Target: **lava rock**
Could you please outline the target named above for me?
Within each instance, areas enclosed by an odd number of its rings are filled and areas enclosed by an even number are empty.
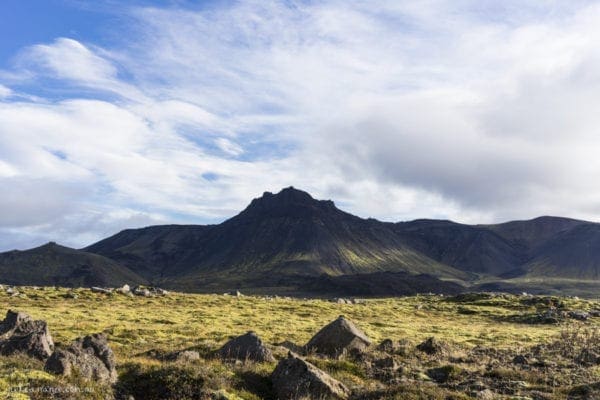
[[[430,337],[416,347],[417,349],[425,353],[430,355],[441,354],[447,352],[447,345],[439,341],[434,337]]]
[[[66,348],[58,348],[46,362],[45,366],[45,370],[52,373],[65,376],[69,376],[75,373],[84,378],[105,384],[111,384],[117,382],[117,374],[114,354],[108,344],[107,338],[105,334],[100,333],[86,336],[75,340],[71,345]]]
[[[17,353],[24,353],[28,355],[42,360],[49,357],[54,349],[54,345],[52,337],[45,321],[39,320],[33,320],[28,314],[9,310],[6,315],[5,319],[0,324],[0,354],[5,355],[11,355]]]
[[[305,347],[308,352],[315,351],[315,352],[337,358],[344,354],[353,353],[363,353],[371,343],[364,333],[350,321],[343,316],[340,316],[334,321],[324,327],[314,336],[310,340]]]
[[[347,399],[351,392],[341,383],[333,378],[323,371],[294,354],[290,352],[287,358],[280,361],[271,375],[271,379],[273,386],[273,390],[278,400],[321,399]]]
[[[231,358],[244,361],[248,360],[262,362],[273,362],[275,360],[270,349],[265,346],[262,341],[255,332],[251,331],[243,335],[235,338],[226,343],[217,353],[223,358]]]

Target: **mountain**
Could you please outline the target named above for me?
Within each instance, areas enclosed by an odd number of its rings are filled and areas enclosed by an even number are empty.
[[[525,277],[542,277],[590,280],[600,280],[600,224],[583,223],[560,232],[536,248],[533,257],[526,263],[521,268]]]
[[[22,252],[0,253],[0,279],[8,283],[27,282],[33,284],[101,284],[112,285],[145,281],[177,290],[213,292],[241,287],[250,291],[337,294],[350,293],[378,295],[410,294],[416,291],[456,293],[464,287],[477,288],[543,291],[551,287],[553,291],[574,291],[585,286],[586,294],[600,288],[600,224],[566,218],[546,216],[524,221],[514,221],[492,225],[469,225],[443,220],[422,219],[395,223],[360,218],[338,209],[332,201],[316,200],[307,193],[290,187],[275,194],[267,192],[255,199],[239,214],[217,225],[167,225],[125,230],[80,250],[68,249],[54,244]]]
[[[527,260],[527,250],[519,243],[515,243],[492,230],[484,227],[460,224],[449,221],[429,220],[417,220],[409,222],[395,224],[395,231],[405,242],[418,251],[439,262],[453,267],[463,271],[497,276],[513,270]]]
[[[212,285],[216,280],[238,285],[250,280],[271,281],[274,275],[342,275],[383,271],[403,271],[418,274],[430,274],[445,278],[466,279],[468,274],[435,261],[413,249],[394,233],[392,225],[369,219],[363,219],[339,210],[333,202],[315,200],[308,193],[292,188],[287,188],[276,194],[266,193],[251,202],[249,206],[238,215],[218,225],[208,226],[166,226],[124,231],[91,246],[85,250],[112,258],[148,279],[169,286],[181,286],[198,287]]]
[[[71,287],[78,286],[121,286],[126,283],[131,284],[146,283],[145,279],[112,260],[102,256],[62,246],[52,242],[40,247],[24,251],[13,250],[8,252],[0,253],[0,282],[8,284],[25,285],[54,285]]]

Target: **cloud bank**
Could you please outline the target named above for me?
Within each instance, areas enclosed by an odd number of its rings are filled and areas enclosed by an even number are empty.
[[[51,239],[80,247],[120,229],[159,223],[215,223],[235,214],[253,197],[291,185],[307,190],[320,198],[332,198],[347,211],[391,221],[423,217],[447,218],[465,222],[492,222],[550,214],[598,220],[600,192],[594,183],[600,174],[600,115],[595,108],[600,102],[600,6],[586,2],[526,2],[431,1],[425,3],[387,1],[374,8],[371,2],[263,2],[219,3],[203,9],[138,7],[128,10],[131,23],[115,26],[119,39],[104,47],[67,38],[32,44],[14,56],[13,69],[0,71],[0,182],[5,192],[0,198],[0,249],[31,246]]]

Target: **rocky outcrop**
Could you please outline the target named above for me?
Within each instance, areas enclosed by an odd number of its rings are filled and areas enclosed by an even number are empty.
[[[66,348],[58,348],[47,361],[44,370],[60,375],[69,376],[76,372],[83,378],[106,384],[115,383],[117,379],[117,373],[114,355],[108,344],[106,335],[100,333],[86,336],[75,340],[71,345]]]
[[[281,360],[271,375],[271,379],[274,393],[279,400],[314,399],[344,399],[348,398],[350,391],[341,383],[333,378],[323,371],[290,352],[286,359]]]
[[[324,327],[314,336],[310,340],[305,347],[308,352],[314,352],[334,357],[339,357],[344,354],[355,353],[363,353],[371,343],[364,333],[350,321],[343,316],[340,316],[334,321]]]
[[[265,346],[262,341],[255,332],[251,331],[243,335],[235,338],[226,343],[218,352],[219,356],[223,358],[231,358],[244,361],[248,360],[262,362],[273,362],[275,360],[270,349]]]
[[[49,357],[54,349],[54,344],[46,322],[41,320],[33,320],[28,314],[9,310],[6,315],[5,319],[0,324],[0,354],[5,355],[9,355],[17,353],[24,353],[30,356],[40,359],[45,359]]]

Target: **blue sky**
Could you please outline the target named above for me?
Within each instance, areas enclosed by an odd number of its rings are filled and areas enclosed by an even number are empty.
[[[375,6],[370,1],[152,1],[4,0],[0,5],[0,183],[5,189],[0,199],[0,250],[28,247],[53,240],[79,248],[121,229],[163,223],[215,223],[241,211],[253,197],[293,185],[359,215],[393,221],[425,217],[486,223],[551,214],[598,220],[600,193],[595,184],[600,173],[597,106],[600,102],[600,5],[589,1],[381,1]]]

